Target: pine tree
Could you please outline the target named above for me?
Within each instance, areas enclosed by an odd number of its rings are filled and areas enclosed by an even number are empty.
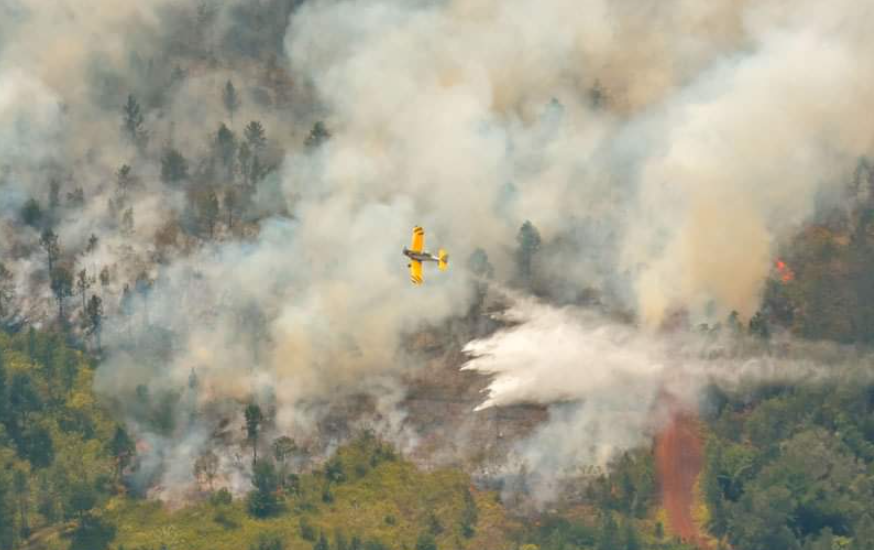
[[[180,182],[188,178],[188,162],[180,152],[172,148],[165,149],[161,159],[161,173],[160,177],[162,182],[169,185],[176,185]]]
[[[63,267],[58,267],[51,272],[51,289],[58,302],[58,315],[59,321],[63,322],[65,317],[64,312],[65,299],[73,295],[73,278],[69,271]]]
[[[235,163],[238,149],[236,137],[233,132],[222,122],[217,132],[215,139],[215,151],[226,171],[228,178],[232,180],[235,169]]]
[[[125,468],[129,465],[135,454],[136,450],[135,445],[123,427],[119,425],[116,428],[113,438],[110,443],[109,450],[112,455],[116,460],[116,479],[119,480]]]
[[[257,464],[257,450],[260,428],[264,418],[260,407],[256,404],[252,403],[247,406],[245,410],[245,419],[247,435],[247,441],[253,446],[253,464]]]
[[[707,465],[704,475],[704,496],[710,512],[709,530],[715,535],[720,536],[726,533],[727,527],[727,519],[722,490],[718,477],[721,473],[722,465],[722,447],[718,440],[712,439],[707,446]]]
[[[54,269],[54,264],[60,252],[58,236],[50,229],[47,229],[42,232],[40,240],[40,245],[45,251],[47,255],[48,266],[48,270],[51,275]]]
[[[144,118],[140,105],[133,95],[129,95],[126,103],[123,108],[123,126],[125,134],[131,142],[139,148],[143,148],[147,139],[147,135],[143,126]]]
[[[525,221],[521,227],[517,236],[518,249],[517,250],[517,266],[520,278],[525,284],[530,284],[533,273],[533,259],[536,253],[540,249],[541,243],[541,239],[540,234],[536,227],[529,221]]]
[[[248,505],[250,513],[256,517],[267,517],[276,513],[279,509],[279,501],[276,494],[279,488],[279,480],[273,463],[269,460],[261,460],[254,465],[253,470],[253,478],[252,482],[255,490],[250,493]]]
[[[82,306],[83,316],[87,310],[86,295],[93,283],[92,279],[88,277],[86,269],[83,268],[77,273],[75,285],[76,287],[76,291],[80,294],[82,302]]]
[[[264,129],[262,125],[259,121],[251,121],[246,127],[244,132],[245,134],[246,142],[252,152],[259,152],[266,146],[266,138]]]
[[[314,149],[320,146],[332,136],[322,121],[316,121],[313,127],[305,140],[305,146],[309,149]]]
[[[240,100],[236,90],[232,82],[228,79],[223,92],[223,103],[232,121],[234,116],[234,115],[240,106]]]
[[[130,166],[124,163],[119,169],[116,174],[118,192],[123,201],[126,200],[129,193],[133,187],[135,181],[131,172],[132,170]]]
[[[95,335],[97,347],[99,351],[102,347],[101,342],[103,317],[104,315],[102,299],[96,295],[92,295],[86,307],[86,315],[89,325],[89,333]]]
[[[469,489],[466,489],[464,497],[465,503],[462,513],[461,528],[462,526],[462,534],[467,538],[471,538],[475,533],[475,529],[478,519],[478,509],[475,501]]]

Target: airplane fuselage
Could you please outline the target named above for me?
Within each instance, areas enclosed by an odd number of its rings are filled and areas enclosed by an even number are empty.
[[[439,262],[439,258],[436,256],[425,251],[421,252],[412,251],[405,247],[402,253],[409,258],[421,262],[429,262],[427,261]]]

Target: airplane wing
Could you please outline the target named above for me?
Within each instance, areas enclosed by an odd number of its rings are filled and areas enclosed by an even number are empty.
[[[415,260],[411,260],[410,265],[410,274],[411,282],[415,285],[421,285],[423,281],[423,275],[422,262]]]
[[[424,249],[424,231],[422,227],[417,226],[413,228],[411,251],[416,252],[422,252]]]

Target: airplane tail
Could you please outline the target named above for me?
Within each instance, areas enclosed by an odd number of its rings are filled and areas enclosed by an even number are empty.
[[[438,253],[438,266],[441,271],[445,271],[448,266],[449,257],[444,249],[440,249]]]

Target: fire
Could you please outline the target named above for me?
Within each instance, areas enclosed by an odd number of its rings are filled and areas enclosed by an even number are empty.
[[[777,259],[775,265],[776,269],[781,281],[784,283],[787,283],[793,281],[795,277],[794,273],[783,260]]]

